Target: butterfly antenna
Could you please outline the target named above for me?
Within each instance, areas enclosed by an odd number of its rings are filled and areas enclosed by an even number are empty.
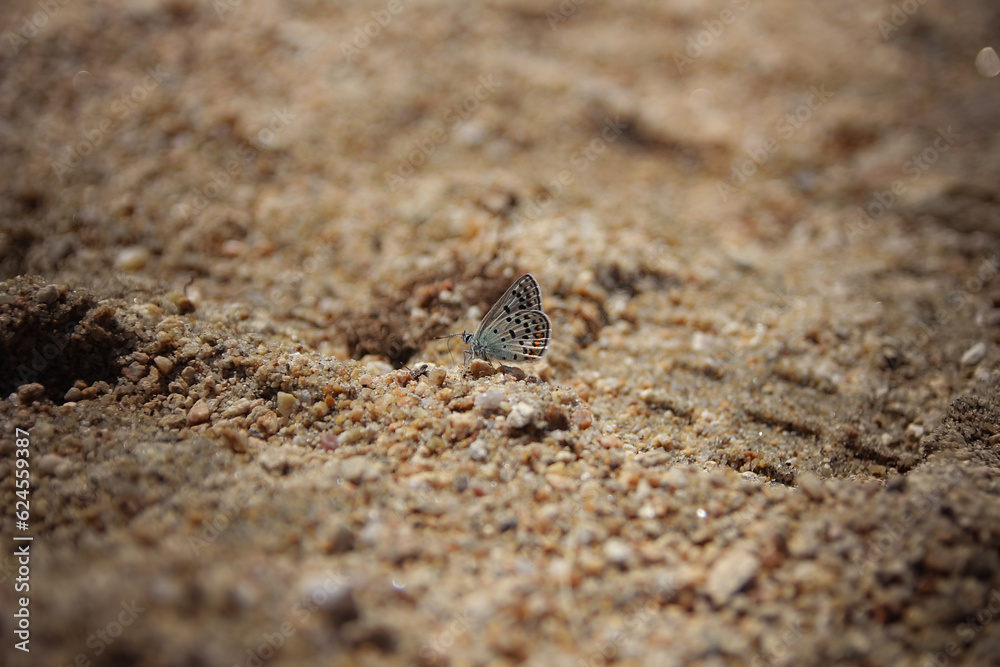
[[[449,334],[442,336],[434,337],[433,340],[448,339],[463,335],[461,334]],[[450,344],[450,339],[448,347],[449,352],[452,362],[454,362],[454,358],[452,350]]]

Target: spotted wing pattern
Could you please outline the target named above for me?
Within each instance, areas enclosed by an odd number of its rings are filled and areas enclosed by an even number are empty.
[[[531,273],[522,276],[511,285],[497,301],[484,317],[476,335],[492,328],[505,317],[517,311],[542,311],[542,300],[540,287],[538,282]]]
[[[538,309],[531,311],[516,311],[504,318],[491,329],[486,338],[493,344],[481,346],[488,358],[504,361],[532,361],[542,358],[547,348],[551,334],[551,323],[547,315]]]
[[[485,316],[475,334],[467,334],[462,338],[472,349],[472,356],[487,360],[512,361],[531,361],[539,359],[544,355],[551,337],[551,323],[548,317],[542,310],[541,290],[537,280],[530,274],[525,274],[511,285]]]

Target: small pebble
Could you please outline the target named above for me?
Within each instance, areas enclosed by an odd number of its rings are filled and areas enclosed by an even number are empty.
[[[276,402],[278,413],[283,417],[288,418],[292,413],[298,401],[294,396],[286,392],[282,392],[278,391]]]
[[[632,561],[634,554],[632,547],[621,539],[613,538],[608,540],[604,543],[603,550],[604,555],[608,562],[620,567],[625,567]]]
[[[481,359],[474,359],[469,366],[469,372],[473,378],[480,378],[495,375],[499,370],[486,361]]]
[[[38,290],[35,296],[35,300],[39,303],[49,304],[56,300],[59,295],[59,290],[58,286],[50,284]]]
[[[347,445],[355,443],[361,440],[364,435],[364,429],[360,427],[353,427],[346,430],[337,437],[337,446]]]
[[[474,400],[475,407],[481,410],[488,411],[498,410],[502,402],[506,397],[506,392],[499,389],[492,389],[481,393],[476,396]]]
[[[504,366],[503,371],[509,375],[513,376],[516,380],[522,381],[526,379],[526,374],[524,370],[518,367],[508,366]]]
[[[231,427],[220,429],[219,434],[228,447],[235,453],[246,453],[248,445],[248,434],[241,429]]]
[[[114,262],[115,268],[127,271],[138,271],[144,269],[150,258],[150,253],[145,247],[137,246],[132,246],[120,250]]]
[[[374,360],[365,364],[364,367],[371,376],[380,376],[388,374],[393,371],[392,365],[387,362],[379,360]]]
[[[246,251],[246,244],[242,241],[234,239],[230,239],[223,242],[220,246],[220,254],[226,257],[233,258],[243,255]]]
[[[976,365],[982,361],[986,354],[987,348],[986,343],[982,341],[977,343],[964,352],[961,358],[961,364],[964,366],[972,366]]]
[[[571,416],[571,421],[574,426],[580,430],[585,430],[591,426],[593,422],[593,416],[590,410],[582,408],[580,409],[574,410]]]
[[[994,48],[990,47],[984,47],[977,55],[975,61],[976,68],[980,75],[990,78],[995,77],[1000,73],[1000,58]]]
[[[211,415],[211,410],[206,402],[202,399],[200,399],[189,409],[187,417],[187,425],[190,426],[201,424],[207,422]]]
[[[452,434],[455,440],[461,440],[472,435],[473,432],[478,429],[479,423],[479,417],[472,413],[454,413],[449,416],[448,420],[452,430]]]
[[[39,399],[44,395],[45,389],[43,385],[39,383],[31,383],[20,386],[17,393],[18,399],[22,405],[29,405]]]
[[[441,387],[445,382],[447,375],[446,371],[442,368],[434,368],[428,372],[427,377],[428,380],[432,386]]]
[[[66,460],[64,458],[52,453],[49,453],[42,456],[38,461],[38,470],[44,475],[51,475],[55,474],[56,468]]]
[[[712,601],[717,605],[724,605],[755,576],[761,565],[761,561],[754,553],[743,547],[736,547],[721,556],[712,566],[707,576],[705,587]]]
[[[278,421],[277,414],[270,410],[268,410],[258,418],[255,423],[258,429],[266,436],[270,436],[277,432],[279,426]]]
[[[487,460],[488,456],[488,451],[484,442],[480,439],[476,439],[469,447],[470,458],[475,461],[481,462]]]
[[[519,402],[513,406],[506,422],[509,427],[513,429],[523,429],[532,423],[536,415],[537,411],[534,406],[526,402]]]
[[[241,416],[247,414],[253,408],[253,402],[246,398],[240,398],[220,414],[223,419],[230,419],[237,416]]]
[[[174,362],[166,357],[162,356],[156,356],[153,361],[160,373],[165,375],[170,373],[174,367]]]
[[[612,435],[606,435],[598,438],[598,444],[599,444],[606,449],[616,449],[620,448],[622,444],[620,439],[616,436]]]
[[[133,361],[129,366],[124,369],[123,374],[130,382],[135,383],[139,382],[147,373],[147,367],[137,361]]]

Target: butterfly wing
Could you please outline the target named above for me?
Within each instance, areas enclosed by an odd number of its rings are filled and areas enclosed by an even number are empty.
[[[533,361],[541,358],[547,349],[551,336],[551,323],[547,315],[540,310],[525,311],[521,310],[504,316],[487,331],[485,339],[490,341],[489,345],[484,345],[482,351],[487,358],[503,361]]]
[[[518,311],[542,311],[542,298],[539,284],[532,274],[528,273],[523,275],[510,286],[485,315],[477,331],[478,335],[497,327],[498,323]]]

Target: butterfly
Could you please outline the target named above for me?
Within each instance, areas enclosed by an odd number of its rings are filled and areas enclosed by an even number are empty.
[[[520,362],[539,360],[546,352],[551,336],[551,321],[542,309],[541,291],[538,281],[529,273],[520,277],[511,285],[486,314],[475,333],[451,334],[460,337],[471,349],[467,353],[473,357],[483,359],[492,365],[492,360]]]

